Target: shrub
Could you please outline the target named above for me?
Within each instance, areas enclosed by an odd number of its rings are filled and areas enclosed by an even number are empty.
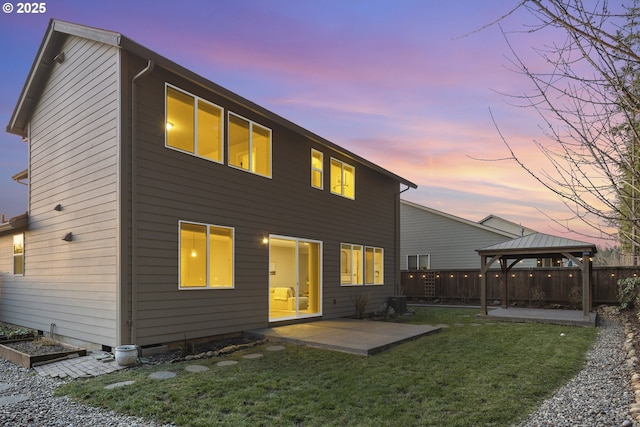
[[[366,308],[370,301],[371,297],[369,293],[364,293],[364,292],[356,295],[354,299],[355,313],[357,319],[363,319],[365,316]]]
[[[632,278],[621,279],[617,281],[618,287],[618,300],[620,304],[620,309],[628,309],[636,307],[640,307],[640,277],[634,277]]]

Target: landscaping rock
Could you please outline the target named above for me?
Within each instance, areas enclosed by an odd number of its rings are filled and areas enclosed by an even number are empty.
[[[228,360],[226,361],[222,361],[217,363],[217,366],[221,366],[222,367],[227,366],[231,366],[236,364],[239,362],[232,360]]]
[[[134,384],[136,382],[132,380],[130,381],[126,381],[109,384],[104,387],[106,389],[111,389],[118,388]]]
[[[168,371],[160,371],[152,373],[151,373],[148,378],[159,380],[165,380],[173,378],[176,376],[176,373]]]
[[[185,371],[193,373],[199,373],[204,372],[209,370],[209,368],[205,366],[201,365],[189,365],[185,367]]]

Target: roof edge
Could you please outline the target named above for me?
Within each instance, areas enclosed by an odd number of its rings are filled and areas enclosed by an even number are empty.
[[[27,211],[23,214],[19,215],[10,218],[8,222],[0,223],[0,234],[5,234],[14,231],[27,228],[29,224],[29,217]]]
[[[402,199],[401,198],[400,203],[409,206],[452,220],[458,222],[475,227],[476,228],[511,238],[515,238],[519,237],[518,235],[502,230],[482,224],[469,220],[441,211],[422,205]]]

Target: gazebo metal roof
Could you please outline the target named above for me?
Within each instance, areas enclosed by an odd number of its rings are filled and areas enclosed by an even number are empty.
[[[596,246],[593,244],[571,239],[540,233],[534,233],[525,236],[478,249],[476,250],[481,254],[500,253],[507,254],[520,255],[545,253],[551,253],[556,254],[568,252],[574,254],[581,253],[585,251],[589,251],[593,253],[597,252]]]
[[[502,307],[507,309],[507,272],[521,260],[529,258],[542,258],[560,256],[570,259],[577,266],[582,268],[583,274],[583,284],[582,288],[583,302],[583,316],[588,319],[592,304],[591,294],[592,284],[592,256],[598,251],[594,244],[566,238],[540,233],[534,233],[529,235],[481,248],[476,250],[481,258],[481,307],[483,315],[487,315],[487,272],[493,263],[499,260],[503,274],[501,275]]]

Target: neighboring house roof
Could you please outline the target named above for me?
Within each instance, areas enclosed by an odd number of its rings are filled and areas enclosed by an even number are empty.
[[[480,224],[486,225],[486,226],[499,229],[506,231],[513,230],[518,230],[517,236],[522,236],[534,233],[537,231],[527,227],[509,220],[503,218],[496,215],[491,214],[477,222]]]
[[[411,188],[417,188],[416,184],[389,171],[325,139],[230,91],[179,65],[139,44],[119,33],[52,19],[37,54],[7,128],[7,132],[22,136],[27,138],[27,124],[45,85],[52,65],[57,60],[64,60],[64,55],[59,51],[67,35],[74,35],[121,48],[144,59],[152,61],[155,65],[168,70],[229,100],[240,103],[247,108],[293,131],[301,134],[322,145],[341,153],[352,160],[379,172]]]
[[[595,244],[580,241],[541,233],[534,233],[529,235],[496,244],[475,250],[482,255],[498,254],[511,255],[540,255],[557,254],[565,252],[574,254],[585,252],[589,252],[593,254],[597,252]]]
[[[413,207],[432,214],[436,215],[467,225],[483,230],[488,231],[511,238],[515,238],[521,235],[515,234],[504,230],[493,227],[487,226],[483,224],[472,221],[450,214],[431,208],[401,199],[401,204]]]

